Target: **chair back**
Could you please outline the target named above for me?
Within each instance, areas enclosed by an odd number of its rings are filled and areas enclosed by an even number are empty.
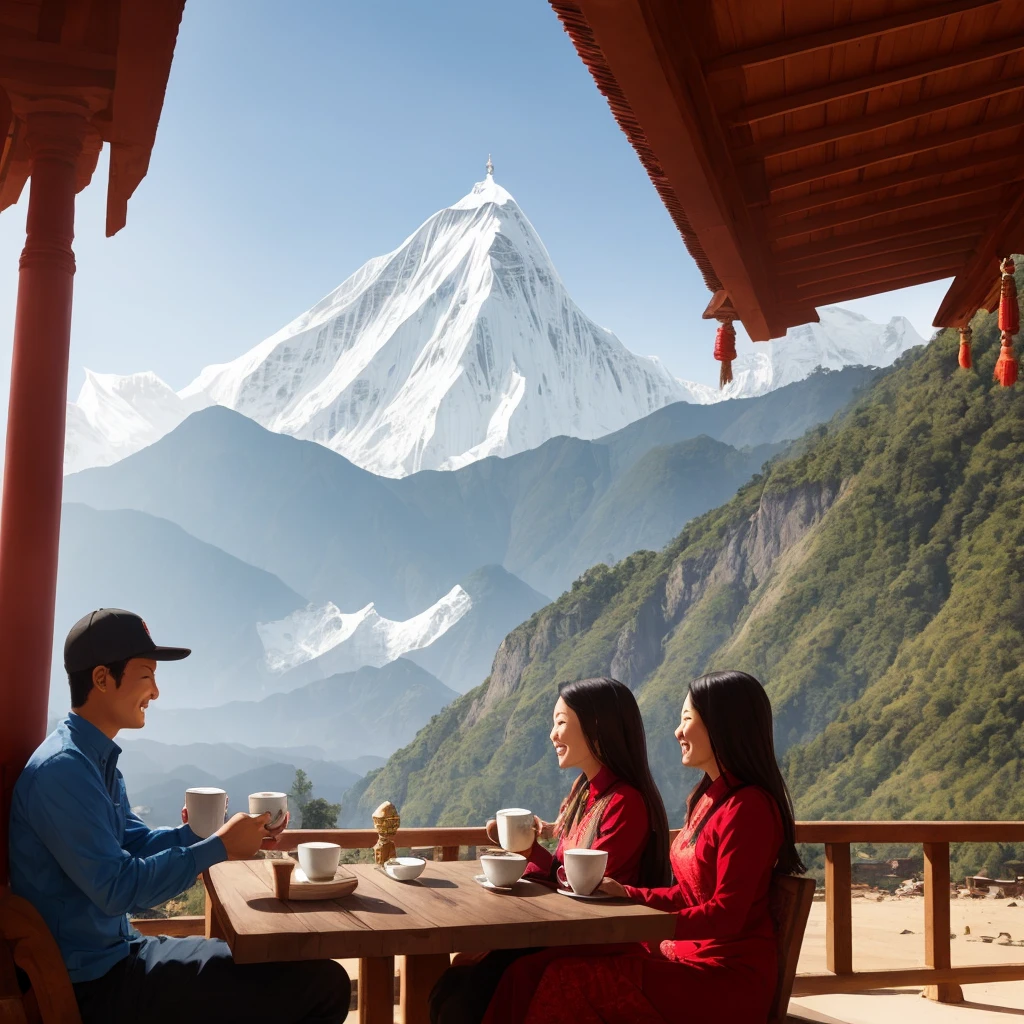
[[[6,892],[0,896],[0,1022],[18,1024],[82,1024],[73,988],[58,947],[41,916],[30,902]],[[15,965],[25,972],[31,983],[31,990],[22,996],[16,978]]]
[[[816,885],[814,879],[779,874],[773,880],[769,896],[771,912],[775,926],[779,952],[778,979],[775,994],[767,1024],[786,1024],[790,997],[792,992],[800,951]]]

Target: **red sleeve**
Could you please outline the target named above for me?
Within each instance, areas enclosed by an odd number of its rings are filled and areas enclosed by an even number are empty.
[[[649,823],[647,808],[640,792],[631,786],[622,785],[613,793],[602,817],[597,835],[590,848],[609,852],[605,875],[620,881],[624,878],[635,878],[639,863],[648,839]]]
[[[539,842],[535,841],[527,857],[528,861],[524,876],[526,878],[553,880],[556,868],[555,857],[543,846]]]
[[[648,888],[624,885],[627,896],[631,900],[659,910],[670,912],[678,911],[686,906],[686,897],[678,883],[670,887]]]
[[[771,797],[751,786],[722,807],[708,828],[709,840],[715,843],[716,867],[716,882],[714,894],[705,902],[678,910],[675,938],[680,940],[725,939],[742,933],[755,901],[763,896],[765,881],[777,860],[781,836],[781,826]]]

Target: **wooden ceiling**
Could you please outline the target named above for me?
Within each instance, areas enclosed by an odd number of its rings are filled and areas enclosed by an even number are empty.
[[[18,200],[31,169],[25,138],[25,112],[49,104],[57,110],[64,104],[90,112],[89,127],[78,170],[79,189],[90,182],[103,142],[110,146],[106,233],[111,236],[125,224],[128,200],[146,173],[162,105],[184,0],[0,0],[0,212]]]
[[[634,146],[712,292],[725,292],[754,341],[780,336],[791,326],[818,320],[814,307],[938,279],[955,278],[935,317],[936,326],[964,326],[978,308],[994,308],[999,288],[998,258],[1024,246],[1024,0],[549,0],[625,133]]]

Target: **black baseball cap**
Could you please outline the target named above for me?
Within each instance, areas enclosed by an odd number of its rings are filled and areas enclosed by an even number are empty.
[[[122,609],[100,608],[86,615],[73,626],[67,637],[64,648],[64,667],[69,674],[137,657],[144,657],[158,661],[172,661],[184,659],[192,652],[186,648],[157,646],[152,639],[145,621],[137,614]]]

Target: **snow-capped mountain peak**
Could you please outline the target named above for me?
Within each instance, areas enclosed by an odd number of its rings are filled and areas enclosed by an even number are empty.
[[[109,464],[158,439],[193,411],[217,403],[231,408],[276,431],[319,442],[373,473],[397,478],[422,469],[454,469],[490,455],[506,456],[530,449],[559,434],[591,439],[614,431],[674,401],[704,403],[759,394],[807,376],[818,365],[835,368],[852,363],[887,365],[906,347],[923,342],[902,317],[883,328],[848,310],[821,309],[822,323],[793,329],[784,341],[741,347],[732,385],[724,392],[675,379],[658,360],[632,354],[612,332],[593,323],[572,301],[537,232],[508,191],[495,182],[489,162],[487,176],[464,197],[430,217],[394,251],[368,261],[319,302],[236,360],[207,367],[178,394],[153,374],[115,375],[90,373],[77,403],[69,404],[65,472]]]

